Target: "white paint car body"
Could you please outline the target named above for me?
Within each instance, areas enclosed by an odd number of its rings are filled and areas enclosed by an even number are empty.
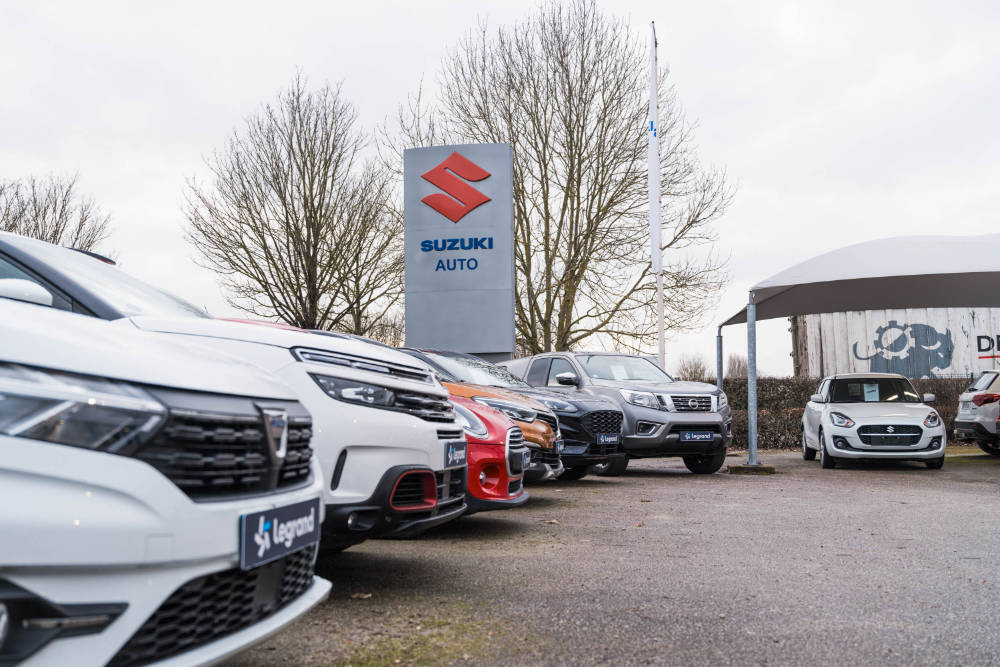
[[[834,467],[838,459],[879,459],[924,461],[931,468],[941,467],[947,442],[946,428],[938,413],[925,403],[935,400],[933,395],[919,396],[905,376],[893,374],[865,373],[837,375],[825,378],[807,405],[802,418],[803,428],[802,450],[804,458],[811,459],[819,452],[824,467]]]
[[[0,510],[0,600],[7,614],[7,642],[0,641],[0,662],[14,650],[24,648],[28,629],[41,632],[63,623],[52,610],[34,611],[19,596],[73,610],[69,605],[99,605],[91,609],[75,608],[73,618],[102,616],[110,604],[120,609],[105,626],[89,625],[86,633],[53,638],[37,647],[19,664],[48,666],[128,663],[119,652],[126,644],[142,664],[197,665],[220,661],[273,634],[327,597],[331,583],[312,574],[317,548],[304,542],[295,553],[258,569],[240,570],[241,516],[310,501],[322,511],[320,466],[313,456],[307,472],[287,486],[262,489],[247,485],[221,497],[207,483],[196,490],[183,475],[155,468],[147,457],[160,446],[188,457],[194,450],[174,429],[204,419],[228,429],[230,417],[210,409],[218,401],[247,408],[240,427],[258,434],[265,431],[265,405],[290,407],[287,424],[307,428],[308,416],[289,387],[270,374],[238,360],[89,317],[0,298]],[[249,624],[236,623],[206,642],[190,634],[190,644],[168,647],[167,625],[155,612],[178,599],[173,593],[197,580],[256,582],[265,568],[276,577],[296,577],[295,595]],[[69,436],[64,429],[88,409],[101,406],[117,416],[124,414],[118,401],[132,399],[138,414],[154,414],[147,437],[141,428],[130,430],[144,440],[138,447],[112,453],[52,440]],[[153,628],[163,632],[164,643],[142,652],[132,640]],[[42,414],[60,415],[51,431],[23,430]],[[243,603],[215,600],[215,620]],[[268,441],[275,471],[284,470],[286,459],[274,459],[273,436]],[[121,443],[121,430],[106,438],[111,447]],[[243,455],[258,451],[248,445],[239,449]],[[51,401],[57,406],[52,413],[41,410]],[[75,407],[59,412],[62,400]],[[203,465],[197,471],[218,475]],[[32,409],[19,412],[18,401]]]

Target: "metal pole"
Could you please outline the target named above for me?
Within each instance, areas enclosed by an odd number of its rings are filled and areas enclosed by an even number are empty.
[[[649,112],[648,110],[648,183],[649,217],[651,244],[651,269],[656,278],[656,311],[658,342],[658,361],[661,368],[665,368],[665,334],[663,286],[661,257],[660,198],[660,164],[657,132],[658,122],[658,93],[657,44],[654,25],[651,21]]]
[[[720,391],[723,389],[723,347],[722,326],[720,325],[717,331],[717,386]]]
[[[756,324],[755,295],[751,290],[747,307],[748,364],[748,404],[747,408],[748,420],[748,465],[753,466],[759,465],[757,453],[757,378],[756,345]]]

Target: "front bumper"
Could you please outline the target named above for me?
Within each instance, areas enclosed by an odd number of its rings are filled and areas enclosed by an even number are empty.
[[[327,519],[323,526],[323,547],[345,548],[370,538],[385,537],[402,538],[411,537],[456,518],[466,511],[466,498],[464,492],[466,468],[462,467],[441,471],[432,471],[437,479],[438,487],[437,502],[433,508],[410,510],[396,510],[391,508],[391,494],[397,482],[404,473],[430,470],[422,466],[403,465],[392,467],[384,473],[373,494],[363,502],[338,505],[326,505]]]
[[[626,434],[623,439],[625,452],[632,458],[685,456],[690,455],[710,455],[724,452],[732,441],[732,420],[727,406],[723,412],[671,412],[629,405],[626,411]],[[712,432],[711,440],[692,442],[681,442],[681,433],[685,431]],[[654,425],[651,430],[640,434],[637,427]]]
[[[555,479],[564,472],[565,468],[560,454],[555,447],[549,448],[542,448],[526,442],[531,452],[531,464],[524,476],[525,483],[531,482],[544,481]]]
[[[15,438],[0,437],[0,534],[4,535],[0,559],[0,579],[56,605],[121,605],[124,610],[107,627],[92,634],[64,635],[43,644],[20,665],[106,664],[151,622],[171,596],[196,579],[239,573],[252,578],[257,571],[268,568],[282,578],[295,556],[297,583],[293,597],[254,614],[248,624],[232,623],[224,633],[200,638],[193,633],[182,647],[157,646],[153,657],[168,665],[194,665],[217,661],[242,650],[296,619],[328,595],[330,583],[312,576],[315,548],[296,552],[271,565],[244,572],[239,569],[240,515],[317,498],[321,495],[318,465],[314,465],[311,483],[293,491],[214,502],[195,503],[163,475],[145,463],[131,458]]]
[[[525,504],[530,498],[530,494],[526,491],[521,491],[519,495],[509,499],[483,499],[477,498],[471,495],[467,497],[466,502],[468,507],[466,514],[515,508]]]
[[[932,428],[920,427],[924,429],[919,439],[915,445],[891,447],[866,444],[862,441],[857,429],[861,426],[872,424],[862,423],[849,429],[830,426],[824,426],[824,444],[827,448],[827,452],[836,458],[851,459],[921,460],[941,458],[944,454],[947,446],[947,435],[944,426]]]

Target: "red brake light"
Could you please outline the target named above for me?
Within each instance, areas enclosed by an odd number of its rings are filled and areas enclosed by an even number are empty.
[[[982,394],[977,394],[972,397],[972,401],[975,405],[980,406],[1000,401],[1000,394],[988,393],[980,393]]]

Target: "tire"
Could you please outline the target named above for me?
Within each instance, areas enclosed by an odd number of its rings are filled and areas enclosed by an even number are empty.
[[[832,469],[836,467],[836,458],[830,455],[827,450],[822,431],[820,431],[818,436],[819,440],[819,451],[821,468],[828,469]]]
[[[712,474],[718,471],[722,466],[726,457],[725,451],[717,454],[701,456],[687,456],[683,457],[684,462],[689,471],[695,474]]]
[[[935,469],[933,470],[942,469],[944,461],[944,456],[934,459],[929,459],[925,460],[925,464],[928,469]]]
[[[589,466],[576,466],[565,468],[564,472],[558,477],[559,480],[568,481],[573,481],[581,479],[586,476],[589,470]]]
[[[984,452],[993,456],[1000,456],[1000,445],[995,442],[989,442],[979,441],[977,444]]]
[[[817,452],[813,449],[807,446],[805,430],[803,428],[802,439],[802,458],[807,461],[815,460]]]
[[[593,465],[590,470],[595,474],[599,476],[613,477],[622,475],[626,470],[629,463],[629,456],[622,456],[609,460],[609,463]]]

